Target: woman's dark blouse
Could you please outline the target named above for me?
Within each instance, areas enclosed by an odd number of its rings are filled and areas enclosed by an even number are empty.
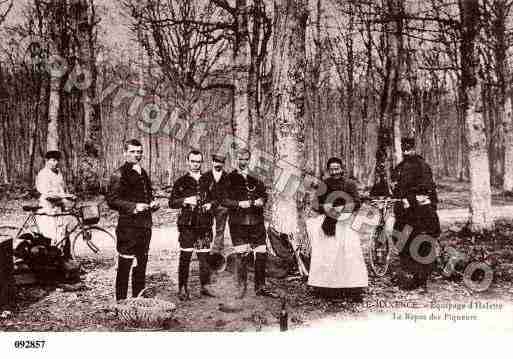
[[[344,206],[344,212],[355,212],[361,207],[361,202],[355,181],[343,178],[339,179],[331,178],[324,180],[325,188],[320,187],[319,191],[325,190],[324,193],[318,194],[318,212],[325,214],[324,205],[326,203],[333,203],[332,206]]]

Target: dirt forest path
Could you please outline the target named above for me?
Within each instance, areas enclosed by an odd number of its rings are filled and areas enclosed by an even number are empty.
[[[324,327],[327,320],[338,325],[349,325],[376,319],[391,322],[394,313],[409,311],[404,306],[414,306],[414,312],[419,315],[417,324],[422,323],[423,314],[433,313],[433,303],[470,303],[475,301],[503,305],[504,309],[482,314],[469,312],[476,315],[474,325],[502,325],[504,317],[513,315],[513,291],[510,280],[500,276],[487,291],[479,293],[470,292],[461,281],[448,280],[434,273],[427,293],[401,291],[391,280],[391,275],[379,278],[369,273],[369,285],[362,304],[355,304],[316,297],[305,283],[268,278],[268,283],[281,295],[287,297],[289,312],[289,329]],[[155,297],[175,303],[177,307],[173,319],[157,330],[182,331],[251,331],[278,331],[280,300],[255,296],[253,289],[253,276],[250,272],[248,295],[238,304],[242,309],[238,312],[223,312],[219,307],[232,301],[236,287],[232,274],[227,271],[213,277],[213,287],[219,298],[204,298],[199,295],[198,263],[194,260],[191,266],[190,285],[192,301],[180,302],[177,297],[178,235],[176,226],[160,225],[154,227],[147,272],[147,287],[153,288]],[[79,287],[71,290],[58,284],[48,285],[20,286],[17,296],[18,311],[14,317],[0,322],[0,331],[97,331],[140,330],[139,326],[133,326],[119,320],[112,309],[116,267],[114,259],[84,264],[85,273]],[[465,222],[469,210],[457,209],[439,210],[441,222],[445,228],[456,222]],[[494,206],[494,215],[498,218],[513,218],[513,206]],[[443,328],[458,325],[454,316],[439,322]],[[362,242],[365,260],[368,263],[368,235],[362,235]],[[503,257],[503,264],[510,266],[511,260]],[[393,261],[391,271],[397,270],[397,261]],[[508,251],[513,257],[513,246],[508,245]],[[112,242],[107,247],[114,248]]]
[[[178,250],[178,233],[176,225],[161,225],[153,229],[150,251],[159,251],[164,249],[171,250]],[[464,222],[469,218],[470,213],[468,208],[457,208],[455,209],[444,209],[438,210],[440,221],[443,226],[449,226],[458,222]],[[513,218],[513,205],[506,205],[502,206],[493,206],[493,214],[495,219],[502,218],[509,219]],[[113,227],[108,229],[113,232]],[[228,236],[228,231],[226,231],[226,236]]]

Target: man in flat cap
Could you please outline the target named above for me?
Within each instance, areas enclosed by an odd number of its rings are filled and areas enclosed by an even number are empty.
[[[211,190],[213,202],[213,213],[215,220],[215,236],[211,250],[212,253],[220,253],[224,248],[224,236],[228,213],[228,209],[222,204],[229,183],[227,179],[228,175],[224,168],[226,157],[219,155],[212,155],[212,169],[201,176]]]
[[[45,166],[39,172],[37,176],[35,185],[38,192],[40,193],[39,204],[42,207],[41,212],[55,214],[69,205],[69,200],[75,200],[74,196],[66,193],[66,185],[62,174],[59,168],[59,164],[61,157],[61,152],[54,150],[46,152],[45,159]],[[65,225],[68,220],[63,217],[37,216],[38,227],[43,235],[55,241],[60,241],[64,235]],[[70,246],[67,242],[64,249],[64,255],[70,258]]]
[[[411,232],[406,241],[399,250],[401,266],[404,272],[399,284],[405,289],[427,289],[427,281],[434,265],[432,261],[427,264],[427,260],[434,249],[434,239],[440,235],[440,225],[436,211],[437,201],[436,186],[433,180],[431,168],[422,157],[415,152],[415,139],[408,137],[402,139],[401,144],[403,155],[403,161],[397,165],[392,174],[392,181],[396,183],[394,190],[394,197],[402,199],[402,202],[396,203],[394,210],[396,219],[394,227],[395,233],[402,233],[407,226]]]

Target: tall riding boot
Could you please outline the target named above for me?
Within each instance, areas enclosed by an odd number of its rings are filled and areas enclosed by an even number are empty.
[[[245,255],[239,253],[234,255],[234,262],[235,276],[237,284],[237,293],[236,298],[241,299],[245,297],[247,289],[247,259]]]
[[[255,253],[255,275],[254,279],[255,289],[255,294],[258,296],[264,296],[276,298],[279,296],[270,290],[265,286],[266,271],[267,253]]]
[[[414,279],[415,287],[420,289],[425,292],[427,291],[427,282],[429,278],[430,274],[429,269],[427,268],[422,268],[414,274]]]
[[[212,297],[216,297],[215,293],[209,288],[211,272],[210,268],[207,261],[207,257],[209,253],[198,252],[197,254],[199,263],[199,268],[201,291],[201,295]]]
[[[137,266],[132,269],[132,296],[137,297],[141,291],[145,288],[145,277],[148,258],[148,254],[140,256],[137,256]]]
[[[116,289],[116,301],[122,300],[127,298],[129,277],[130,271],[132,264],[133,258],[126,258],[119,256],[118,259],[118,265],[115,285]]]
[[[71,242],[69,236],[67,236],[64,240],[63,252],[63,256],[65,260],[68,260],[72,258],[71,249]]]
[[[188,284],[189,270],[192,254],[192,252],[184,251],[180,251],[179,259],[178,272],[178,281],[179,291],[178,295],[179,299],[183,301],[185,300],[189,300],[190,296],[188,290]]]

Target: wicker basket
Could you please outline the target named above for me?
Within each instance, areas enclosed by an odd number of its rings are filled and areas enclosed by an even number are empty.
[[[141,297],[145,290],[143,290],[137,298],[130,298],[120,301],[115,307],[118,319],[130,325],[141,327],[157,327],[162,326],[164,322],[172,318],[176,308],[175,304],[164,300],[153,298],[147,298]]]

